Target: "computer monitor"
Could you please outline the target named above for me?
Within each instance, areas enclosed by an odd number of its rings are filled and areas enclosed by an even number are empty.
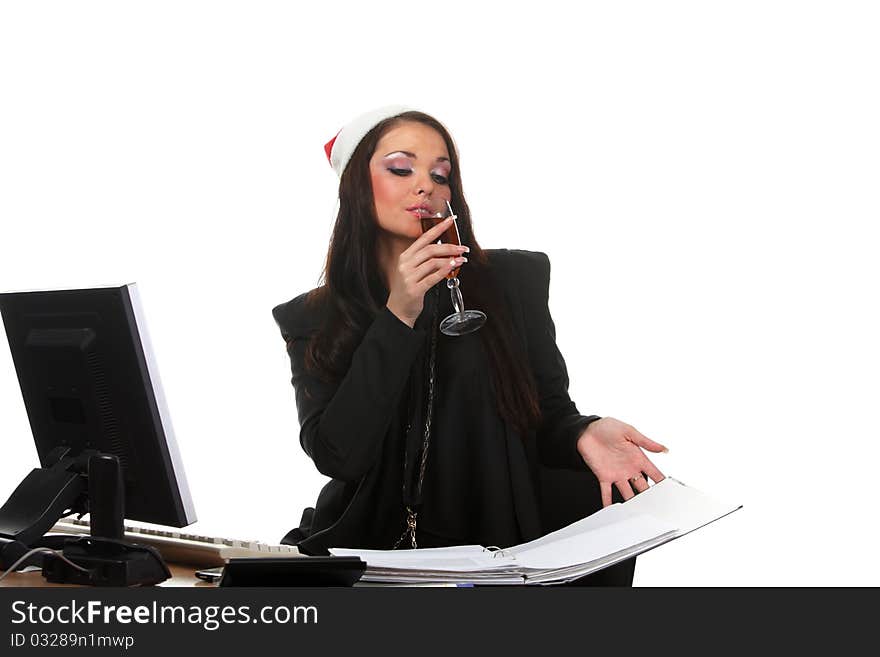
[[[95,525],[95,505],[122,504],[126,519],[180,527],[193,523],[196,517],[152,351],[135,284],[118,287],[0,294],[0,309],[41,465],[28,476],[0,510],[0,539],[14,539],[30,545],[62,516],[74,512],[91,511]],[[89,503],[88,459],[98,454],[118,463],[122,478],[121,500],[94,499],[97,483],[92,481],[92,499]]]

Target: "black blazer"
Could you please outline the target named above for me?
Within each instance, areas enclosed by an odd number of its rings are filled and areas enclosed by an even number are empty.
[[[324,318],[320,309],[305,308],[305,293],[272,310],[291,358],[292,375],[300,426],[300,443],[319,471],[332,479],[323,489],[314,508],[305,511],[299,528],[289,533],[284,542],[298,544],[305,553],[324,553],[328,547],[391,547],[369,543],[380,539],[366,536],[370,516],[376,514],[374,491],[384,484],[376,475],[377,463],[383,458],[383,446],[397,424],[400,400],[413,363],[424,343],[424,331],[408,327],[386,308],[378,314],[353,355],[349,371],[341,383],[335,387],[319,381],[304,366],[304,351],[309,338],[321,325]],[[550,261],[544,253],[505,249],[486,251],[491,272],[504,294],[516,334],[522,339],[538,389],[542,418],[539,428],[522,437],[529,473],[513,485],[522,540],[529,540],[570,523],[602,508],[598,483],[576,450],[576,441],[585,427],[599,416],[582,416],[568,395],[569,380],[565,362],[555,343],[555,328],[548,307]]]

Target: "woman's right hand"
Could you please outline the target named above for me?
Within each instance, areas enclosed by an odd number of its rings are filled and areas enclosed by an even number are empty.
[[[391,276],[387,306],[390,311],[402,321],[412,328],[424,305],[424,294],[452,271],[468,260],[462,254],[469,251],[468,247],[449,244],[439,244],[435,243],[449,226],[455,217],[449,217],[423,234],[399,256],[398,263]]]

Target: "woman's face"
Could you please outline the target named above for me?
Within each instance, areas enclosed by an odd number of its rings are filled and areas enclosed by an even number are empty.
[[[405,121],[387,131],[380,139],[370,162],[370,174],[377,218],[381,230],[396,237],[415,239],[422,235],[421,217],[427,213],[426,204],[431,199],[450,200],[451,194],[448,181],[451,169],[449,154],[443,137],[433,128],[418,122]]]

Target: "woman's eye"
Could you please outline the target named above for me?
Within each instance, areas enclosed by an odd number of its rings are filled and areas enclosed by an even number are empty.
[[[448,178],[441,174],[436,173],[432,173],[431,176],[433,181],[438,184],[444,185],[448,184]]]
[[[388,171],[395,175],[400,176],[407,176],[412,173],[412,169],[400,168],[392,167],[388,167]]]

